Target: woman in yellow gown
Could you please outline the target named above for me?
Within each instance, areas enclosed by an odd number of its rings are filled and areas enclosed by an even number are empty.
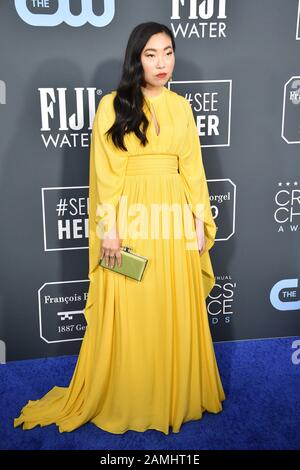
[[[225,397],[218,370],[208,321],[205,300],[215,283],[209,252],[215,241],[216,228],[211,211],[208,190],[197,129],[189,102],[183,97],[165,87],[173,72],[175,45],[173,35],[167,26],[152,22],[139,25],[132,32],[128,42],[123,71],[123,87],[103,96],[98,106],[93,125],[90,155],[89,204],[89,292],[84,312],[87,326],[74,372],[68,387],[55,386],[39,400],[28,402],[14,422],[15,427],[23,424],[23,430],[55,423],[61,432],[69,432],[88,422],[111,433],[123,433],[128,430],[143,431],[154,428],[168,435],[170,425],[173,432],[178,432],[185,421],[201,419],[203,411],[219,413]],[[113,101],[119,90],[121,96],[127,86],[128,95],[136,104],[140,98],[143,111],[150,124],[146,130],[147,144],[143,145],[134,131],[123,133],[126,150],[117,147],[105,134],[117,120]],[[122,245],[150,259],[141,282],[114,272],[99,265],[100,258],[113,254],[115,258],[109,258],[111,263],[118,262]],[[169,236],[163,233],[167,225],[162,212],[154,228],[155,236],[148,232],[153,229],[152,205],[182,208],[188,205],[194,224],[194,239],[187,236],[185,230],[178,236],[179,229],[185,229],[183,211],[175,221],[168,224]],[[99,211],[107,202],[116,209],[115,223],[100,242],[99,224],[107,222],[104,212]],[[126,198],[127,210],[125,222],[130,229],[121,236],[115,230],[121,218],[121,198]],[[132,218],[132,208],[141,208],[142,219]],[[166,77],[156,77],[161,72],[166,72]],[[139,86],[134,89],[130,80]]]

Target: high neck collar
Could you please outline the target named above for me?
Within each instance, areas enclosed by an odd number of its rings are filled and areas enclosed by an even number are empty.
[[[157,95],[155,96],[148,96],[144,95],[145,99],[151,102],[154,101],[158,100],[158,99],[162,98],[166,91],[166,87],[163,87],[162,91]]]

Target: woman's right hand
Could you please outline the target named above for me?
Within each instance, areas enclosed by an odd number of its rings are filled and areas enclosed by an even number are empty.
[[[116,261],[119,267],[121,265],[122,257],[120,249],[121,247],[121,241],[117,232],[112,235],[107,235],[103,237],[101,248],[101,255],[100,259],[105,258],[105,262],[107,266],[114,267]]]
[[[195,220],[196,233],[197,239],[198,249],[200,256],[203,254],[206,248],[206,241],[205,237],[204,224],[202,220],[196,217]]]

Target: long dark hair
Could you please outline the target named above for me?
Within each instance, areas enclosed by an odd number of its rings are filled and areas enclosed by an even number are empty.
[[[146,134],[149,122],[143,110],[144,98],[141,88],[146,86],[143,67],[141,61],[141,54],[146,44],[152,35],[162,32],[167,34],[171,39],[174,52],[175,52],[175,40],[172,32],[166,25],[154,22],[146,22],[138,25],[133,29],[129,37],[126,49],[121,78],[118,86],[116,90],[116,94],[113,102],[116,118],[114,123],[106,133],[107,136],[111,135],[112,140],[116,147],[127,151],[124,141],[124,134],[134,132],[144,147],[148,142]],[[142,131],[140,128],[142,123]]]

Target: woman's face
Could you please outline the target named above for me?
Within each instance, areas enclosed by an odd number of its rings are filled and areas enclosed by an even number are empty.
[[[160,88],[166,84],[172,75],[175,63],[175,55],[173,50],[171,38],[166,33],[158,33],[151,36],[151,37],[146,44],[141,54],[141,61],[144,71],[144,77],[148,88],[149,87],[156,87]],[[163,76],[157,76],[160,74],[166,74]]]

